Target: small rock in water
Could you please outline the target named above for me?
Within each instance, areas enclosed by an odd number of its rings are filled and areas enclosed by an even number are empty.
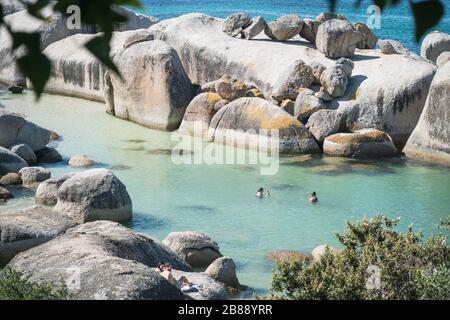
[[[36,156],[39,164],[40,163],[56,163],[62,161],[62,157],[58,152],[56,149],[48,147],[44,147],[46,148],[36,151]]]
[[[50,130],[50,140],[55,141],[60,139],[60,136],[54,131]]]
[[[96,162],[88,158],[87,156],[78,154],[70,158],[69,162],[68,163],[69,166],[77,168],[80,167],[89,167],[95,164]]]
[[[2,187],[0,187],[0,200],[8,200],[14,197],[13,196],[7,189],[6,189]]]
[[[21,176],[17,173],[9,173],[0,178],[0,185],[5,185],[3,186],[12,185],[20,185],[22,184],[22,180]]]
[[[31,185],[37,183],[43,182],[51,177],[51,172],[47,169],[45,169],[41,167],[27,167],[20,170],[19,173],[21,176],[24,185]]]
[[[12,93],[15,94],[21,94],[23,92],[24,88],[22,86],[18,86],[15,85],[11,86],[7,89]]]
[[[37,161],[36,155],[35,154],[31,148],[31,147],[26,144],[23,143],[14,145],[10,148],[12,152],[13,152],[19,156],[23,159],[30,165],[34,165]]]

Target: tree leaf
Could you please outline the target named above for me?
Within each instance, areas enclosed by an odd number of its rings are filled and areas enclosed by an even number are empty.
[[[31,82],[35,93],[36,99],[39,99],[50,76],[51,68],[51,64],[49,60],[45,55],[40,52],[28,52],[26,55],[20,58],[16,61],[21,71]]]
[[[438,23],[442,17],[444,13],[444,7],[440,0],[430,0],[418,2],[414,2],[411,0],[409,0],[411,7],[415,20],[415,35],[417,43],[420,39],[427,31]]]
[[[105,34],[95,37],[86,43],[85,46],[89,51],[107,67],[113,71],[121,77],[120,73],[118,69],[114,63],[109,55],[110,51],[110,42],[112,35]]]

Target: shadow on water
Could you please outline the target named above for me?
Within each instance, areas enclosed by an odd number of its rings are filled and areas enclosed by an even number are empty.
[[[126,165],[120,164],[116,164],[118,165],[111,165],[109,168],[110,170],[115,171],[124,171],[132,169],[132,167]]]
[[[132,221],[124,225],[138,232],[150,232],[157,230],[161,230],[167,227],[168,221],[155,216],[143,213],[138,212],[134,212]]]
[[[146,140],[140,139],[127,139],[122,141],[125,141],[123,142],[132,143],[139,144],[147,142]]]
[[[216,209],[215,208],[203,205],[187,205],[183,206],[176,206],[176,209],[182,210],[185,212],[195,213],[208,214],[212,214],[216,213]]]
[[[138,146],[136,147],[131,147],[121,148],[121,150],[128,151],[136,152],[145,151],[145,148],[142,146]]]

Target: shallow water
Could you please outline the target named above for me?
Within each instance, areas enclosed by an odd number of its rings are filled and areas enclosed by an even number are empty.
[[[202,12],[217,17],[224,18],[233,12],[244,11],[254,16],[261,15],[269,21],[273,20],[282,15],[291,14],[298,14],[304,18],[315,18],[322,12],[328,12],[328,0],[284,0],[280,1],[268,0],[141,0],[145,7],[144,13],[155,16],[161,19],[165,19],[193,12]],[[420,46],[415,42],[414,33],[414,23],[408,1],[401,1],[397,6],[388,8],[381,14],[381,28],[374,31],[378,37],[394,39],[400,41],[408,48],[416,52],[420,52]],[[346,16],[353,22],[361,21],[366,23],[368,18],[367,9],[373,2],[372,0],[363,0],[361,6],[356,9],[353,4],[357,1],[349,0],[339,0],[337,10],[335,11]],[[450,0],[442,0],[446,10],[445,14],[439,25],[432,29],[450,33]]]
[[[133,229],[163,239],[170,231],[194,230],[207,233],[220,244],[222,253],[236,260],[238,267],[238,275],[242,283],[260,291],[269,288],[273,264],[263,258],[270,251],[284,249],[307,251],[322,243],[336,244],[334,233],[344,231],[347,220],[355,220],[381,212],[391,217],[402,217],[402,229],[411,223],[427,235],[437,231],[436,224],[450,213],[450,168],[430,167],[397,159],[387,162],[361,162],[329,158],[301,156],[284,158],[278,174],[274,176],[261,176],[259,166],[245,165],[212,166],[202,165],[175,165],[171,160],[169,152],[173,143],[170,133],[152,130],[106,115],[103,104],[46,94],[37,105],[30,91],[21,96],[13,96],[0,89],[0,102],[6,109],[25,114],[31,120],[62,135],[61,141],[57,142],[57,148],[66,157],[80,153],[100,162],[99,166],[113,169],[115,173],[126,185],[133,201],[134,217],[130,225]],[[16,198],[0,208],[0,213],[26,207],[34,203],[32,191],[15,189]],[[254,195],[258,186],[268,187],[273,195],[269,198],[257,199]],[[54,176],[74,170],[60,164],[49,166]],[[307,193],[316,190],[320,200],[317,205],[310,205],[306,200]]]

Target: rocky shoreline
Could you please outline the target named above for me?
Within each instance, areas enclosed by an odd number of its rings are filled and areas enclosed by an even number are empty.
[[[268,23],[261,17],[251,17],[244,13],[235,13],[224,20],[197,13],[162,21],[123,9],[129,18],[128,23],[117,27],[111,43],[113,60],[122,72],[122,79],[107,70],[80,47],[94,35],[96,30],[84,28],[75,32],[64,29],[64,17],[48,13],[56,23],[48,26],[34,20],[21,8],[8,7],[6,18],[16,29],[39,30],[42,36],[41,49],[52,60],[53,70],[46,92],[104,102],[108,114],[152,128],[196,135],[195,124],[201,124],[203,138],[215,143],[236,144],[236,137],[248,138],[245,130],[256,132],[275,130],[279,133],[279,151],[286,154],[309,154],[322,153],[327,156],[358,158],[386,158],[405,153],[407,157],[450,164],[450,110],[447,105],[450,95],[450,35],[434,32],[423,40],[421,57],[413,53],[394,40],[379,40],[364,23],[352,23],[342,16],[324,13],[314,20],[289,15]],[[62,156],[48,144],[59,137],[56,133],[38,126],[20,115],[0,110],[0,201],[6,201],[13,196],[8,189],[12,184],[36,188],[36,206],[15,213],[0,215],[0,267],[8,266],[37,281],[56,283],[62,279],[70,284],[76,271],[83,286],[68,286],[74,299],[223,299],[242,288],[236,274],[236,266],[231,258],[223,257],[218,244],[207,235],[193,231],[173,232],[162,241],[134,232],[119,224],[132,220],[132,202],[124,184],[108,169],[92,169],[56,177],[38,164],[62,162]],[[26,88],[27,82],[15,65],[10,40],[0,29],[0,83]],[[184,276],[201,286],[197,292],[185,294],[153,270],[162,262],[172,263],[176,277]],[[82,155],[75,155],[67,164],[75,168],[90,168],[95,162]],[[315,262],[326,249],[321,245],[307,258]],[[238,147],[255,148],[259,146],[247,143]],[[205,271],[194,273],[193,268]]]

